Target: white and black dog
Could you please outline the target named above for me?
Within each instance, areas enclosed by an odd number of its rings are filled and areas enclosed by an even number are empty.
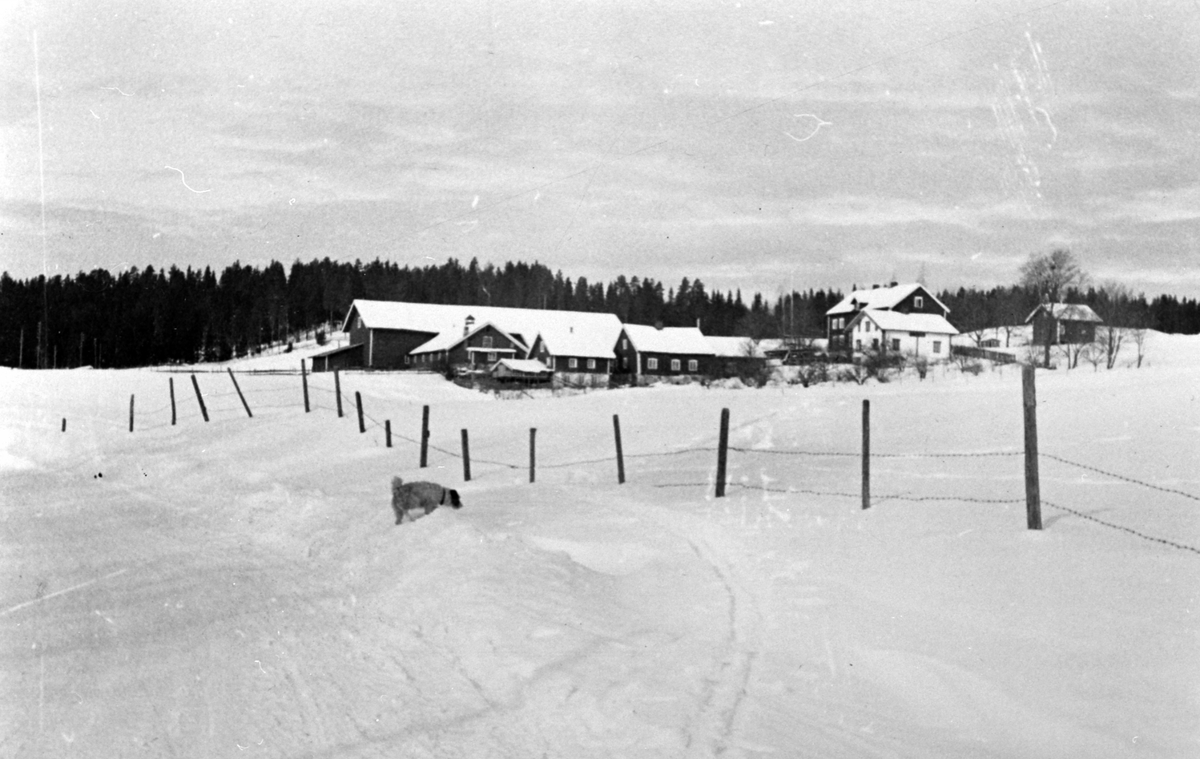
[[[396,524],[400,524],[406,519],[412,521],[431,512],[440,506],[449,504],[455,510],[462,507],[458,492],[435,483],[420,481],[405,484],[399,476],[392,479],[392,507],[396,516]]]

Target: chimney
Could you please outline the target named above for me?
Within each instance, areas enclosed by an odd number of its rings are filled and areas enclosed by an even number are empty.
[[[657,321],[654,326],[656,330],[660,330],[660,332],[663,328],[663,324],[662,321]]]
[[[891,281],[889,286],[891,287],[895,287],[898,286],[898,281]]]
[[[464,329],[463,334],[466,335],[470,332],[474,325],[474,319],[472,315],[468,315],[465,320],[464,325]]]
[[[699,331],[701,327],[701,318],[697,316],[696,323],[696,327]]]
[[[878,284],[872,284],[872,290],[879,289],[880,285]]]

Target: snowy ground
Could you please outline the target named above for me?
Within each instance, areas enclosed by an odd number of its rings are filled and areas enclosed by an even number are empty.
[[[1045,531],[1025,530],[1020,375],[1013,366],[968,378],[948,369],[891,383],[732,391],[682,387],[634,389],[528,401],[499,401],[426,376],[345,373],[346,417],[336,417],[331,374],[310,376],[313,412],[305,414],[299,376],[238,374],[254,418],[248,418],[226,373],[197,373],[212,421],[203,422],[188,374],[135,371],[0,372],[0,756],[354,757],[1142,757],[1200,755],[1200,481],[1199,338],[1157,336],[1146,369],[1038,373]],[[395,528],[387,492],[392,475],[436,480],[460,490],[466,507]],[[873,508],[859,508],[861,400],[871,400]],[[726,406],[732,415],[729,495],[714,498],[717,422]],[[417,468],[421,404],[431,405],[430,467]],[[628,482],[617,485],[611,415],[620,414]],[[461,428],[469,428],[473,479],[465,484],[458,452]],[[528,483],[529,428],[537,428],[537,483]],[[354,392],[362,393],[369,429],[361,435],[353,409]],[[168,380],[174,380],[179,422],[171,426]],[[383,421],[393,424],[395,448],[385,447]],[[128,432],[129,395],[135,395],[135,431]],[[268,368],[269,355],[236,366]],[[285,354],[280,365],[298,369],[298,354]]]

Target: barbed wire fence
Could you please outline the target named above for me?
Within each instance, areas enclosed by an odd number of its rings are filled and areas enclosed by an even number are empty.
[[[707,478],[676,482],[644,481],[645,486],[661,489],[698,488],[722,498],[726,487],[781,496],[806,496],[861,499],[864,508],[889,502],[926,503],[965,503],[1008,507],[1029,502],[1029,496],[995,497],[961,494],[934,495],[909,492],[869,493],[869,461],[960,461],[1029,459],[1028,450],[899,452],[847,451],[752,447],[729,445],[688,445],[661,451],[622,453],[618,436],[617,451],[610,455],[539,463],[536,468],[549,471],[578,470],[605,465],[613,466],[624,482],[624,461],[643,462],[676,457],[718,456],[717,471],[721,471],[721,459],[734,452],[744,463],[757,458],[772,460],[828,459],[840,463],[862,461],[862,486],[859,491],[800,486],[775,486],[711,477],[712,463],[693,462],[691,466],[709,471]],[[308,399],[308,412],[324,412],[359,420],[360,433],[383,432],[390,448],[394,440],[420,449],[423,463],[429,451],[464,464],[464,475],[474,463],[493,468],[468,474],[469,479],[485,479],[499,471],[511,473],[529,469],[531,482],[534,478],[533,436],[531,434],[529,464],[501,460],[493,456],[469,456],[464,444],[462,451],[431,443],[427,428],[418,436],[404,434],[372,409],[394,407],[396,402],[341,387],[339,372],[333,372],[334,388],[299,370],[238,372],[259,382],[271,378],[304,377],[306,400],[295,380],[255,384],[249,394],[243,394],[236,382],[215,385],[207,380],[201,402],[211,401],[213,418],[227,422],[237,418],[269,423],[276,417],[269,415],[261,419],[249,413],[251,407],[279,412],[305,408]],[[1034,460],[1078,469],[1170,497],[1200,502],[1199,495],[1048,452],[1037,451]],[[1159,536],[1096,516],[1085,509],[1039,498],[1041,504],[1096,525],[1165,546],[1200,555],[1200,547]],[[172,402],[137,408],[139,418],[156,420],[129,426],[131,431],[150,432],[176,426],[177,407],[184,400],[172,397]],[[97,415],[89,418],[115,431],[124,425]],[[207,372],[210,381],[215,374],[233,375],[232,370]],[[169,409],[173,418],[168,422],[160,419]],[[864,440],[868,435],[864,412]],[[245,413],[239,412],[239,405],[245,405]]]

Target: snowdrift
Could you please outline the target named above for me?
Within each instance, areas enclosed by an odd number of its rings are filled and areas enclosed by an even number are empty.
[[[309,375],[312,411],[305,414],[299,376],[238,373],[251,418],[224,372],[195,374],[211,419],[202,421],[190,374],[148,371],[0,372],[0,518],[2,542],[0,754],[11,756],[647,757],[734,756],[1179,757],[1200,753],[1200,659],[1195,618],[1200,539],[1195,368],[1200,339],[1171,337],[1156,343],[1148,369],[1038,373],[1044,532],[1024,530],[1020,373],[1010,366],[969,378],[949,370],[887,383],[741,390],[667,386],[503,402],[428,376],[344,372],[339,419],[331,375]],[[395,528],[388,501],[393,476],[440,481],[459,490],[466,506]],[[858,503],[861,400],[872,410],[872,508]],[[732,411],[728,496],[713,497],[720,409]],[[620,417],[628,482],[617,485],[612,415]],[[417,467],[423,405],[431,406],[429,467]],[[473,477],[464,483],[459,442],[469,429]],[[529,483],[529,429],[537,428],[536,483]],[[363,397],[365,433],[359,432],[353,394]]]

